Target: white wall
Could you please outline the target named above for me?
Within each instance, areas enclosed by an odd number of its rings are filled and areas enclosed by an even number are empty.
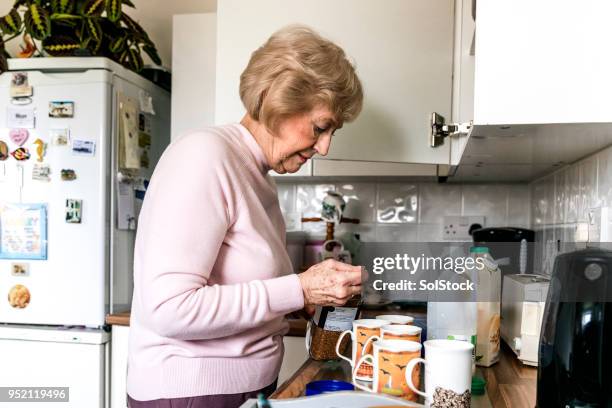
[[[607,207],[612,206],[612,146],[579,161],[564,167],[553,173],[537,180],[530,184],[531,196],[532,227],[536,232],[536,267],[541,273],[550,274],[552,271],[554,259],[558,252],[558,243],[562,246],[561,250],[571,250],[574,246],[566,244],[574,241],[574,234],[578,223],[588,222],[588,212],[590,208]]]
[[[142,25],[156,45],[160,54],[164,66],[171,67],[172,61],[172,15],[179,14],[202,13],[207,12],[216,11],[217,4],[217,0],[133,0],[136,7],[135,10],[124,5],[124,11]],[[0,15],[8,14],[15,0],[0,0]],[[7,44],[8,51],[13,55],[19,50],[18,44],[21,42],[16,39]],[[149,63],[148,58],[145,58],[145,63]]]

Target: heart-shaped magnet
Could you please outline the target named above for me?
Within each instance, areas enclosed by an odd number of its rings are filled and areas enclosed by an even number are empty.
[[[29,136],[29,133],[27,129],[11,129],[9,132],[9,136],[13,143],[14,143],[19,146],[21,146],[25,143]]]

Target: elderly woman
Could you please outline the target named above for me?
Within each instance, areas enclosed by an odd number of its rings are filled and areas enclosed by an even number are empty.
[[[268,394],[274,390],[283,355],[283,336],[287,331],[286,314],[317,305],[341,305],[361,290],[361,268],[330,260],[315,265],[301,274],[294,274],[285,246],[285,228],[274,183],[268,172],[293,173],[316,154],[327,155],[334,131],[358,115],[362,105],[362,88],[354,69],[341,48],[305,27],[291,26],[276,33],[254,53],[240,80],[240,95],[247,112],[239,123],[205,129],[184,136],[169,146],[156,167],[141,211],[135,249],[134,278],[135,284],[131,317],[127,390],[130,407],[236,407],[260,392]]]

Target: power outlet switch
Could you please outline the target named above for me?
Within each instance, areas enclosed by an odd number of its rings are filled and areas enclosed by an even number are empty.
[[[470,226],[474,224],[478,224],[484,227],[485,216],[444,216],[443,225],[443,230],[442,232],[444,240],[452,240],[471,241],[472,237],[469,233]]]

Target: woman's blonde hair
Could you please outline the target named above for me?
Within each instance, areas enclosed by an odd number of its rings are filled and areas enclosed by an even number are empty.
[[[279,30],[270,37],[265,44],[255,51],[240,78],[240,97],[249,115],[254,119],[262,123],[270,130],[275,131],[282,120],[291,116],[308,112],[319,105],[325,106],[333,113],[336,127],[355,119],[361,111],[363,99],[362,86],[353,66],[339,46],[323,38],[311,29],[300,25],[292,25]]]

